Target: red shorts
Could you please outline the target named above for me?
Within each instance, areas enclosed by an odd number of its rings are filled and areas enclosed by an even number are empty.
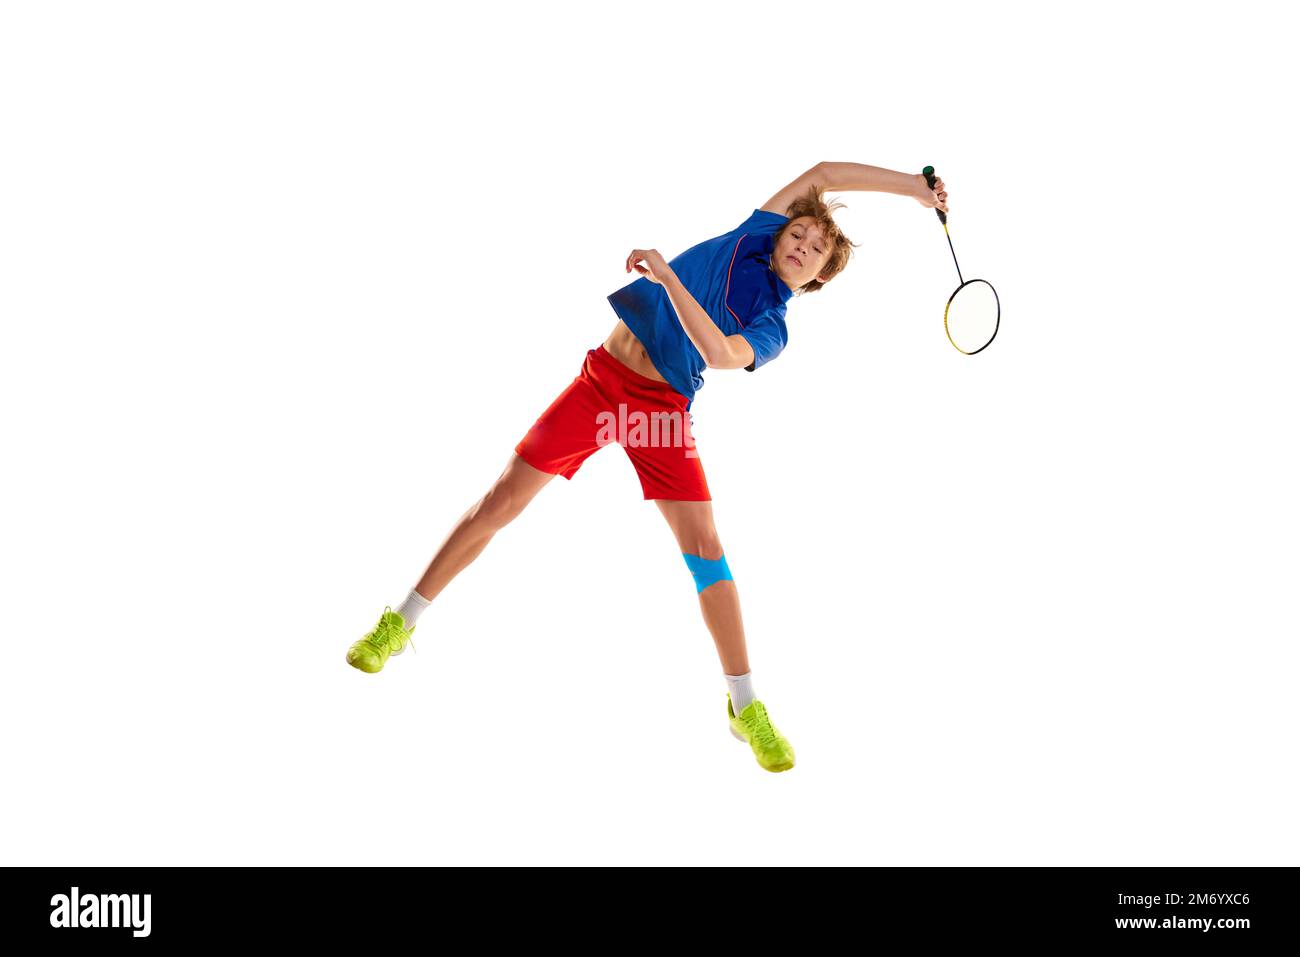
[[[705,501],[711,500],[703,469],[691,435],[687,398],[666,383],[644,376],[615,359],[602,346],[589,350],[580,373],[548,407],[514,449],[532,467],[570,480],[585,460],[604,445],[617,443],[625,449],[636,471],[646,499]]]

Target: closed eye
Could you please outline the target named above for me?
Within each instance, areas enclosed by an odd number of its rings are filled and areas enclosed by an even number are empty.
[[[814,246],[815,250],[820,254],[824,250],[819,246]],[[794,238],[798,240],[803,238],[801,234],[794,234]]]

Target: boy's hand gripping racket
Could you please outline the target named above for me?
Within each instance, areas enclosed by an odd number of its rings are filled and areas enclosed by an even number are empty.
[[[1000,302],[993,286],[984,279],[963,280],[946,224],[946,214],[936,207],[935,211],[945,231],[961,283],[948,300],[944,316],[945,331],[954,347],[966,355],[974,355],[988,346],[996,336],[1000,323]],[[935,187],[934,168],[927,165],[922,172],[930,189]]]

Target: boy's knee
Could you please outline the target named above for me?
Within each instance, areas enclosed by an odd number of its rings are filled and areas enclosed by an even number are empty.
[[[720,539],[713,530],[690,538],[686,543],[687,547],[682,550],[686,552],[707,560],[717,560],[723,557],[723,549]]]
[[[475,517],[498,529],[513,519],[518,512],[519,506],[515,496],[507,485],[497,483],[485,494],[476,507]]]
[[[730,581],[734,580],[725,558],[710,559],[704,558],[696,554],[683,553],[683,557],[696,583],[697,592],[701,592],[710,586],[720,581]]]

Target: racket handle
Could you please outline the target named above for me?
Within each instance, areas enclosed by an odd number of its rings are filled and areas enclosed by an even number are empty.
[[[926,179],[928,187],[933,190],[935,185],[934,167],[930,166],[925,166],[922,172]],[[941,210],[935,207],[935,211],[941,223],[946,224],[946,214]]]

